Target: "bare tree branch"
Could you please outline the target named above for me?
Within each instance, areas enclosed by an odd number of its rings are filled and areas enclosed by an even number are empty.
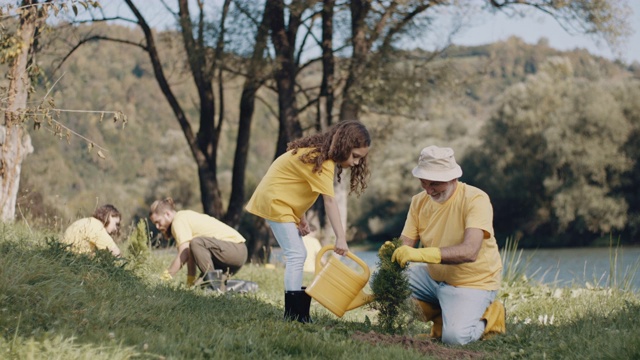
[[[81,40],[63,57],[63,58],[57,66],[55,67],[54,72],[58,71],[65,61],[79,48],[84,44],[89,42],[102,40],[109,41],[131,45],[138,47],[148,52],[148,48],[145,45],[128,40],[122,39],[112,38],[107,36],[99,35],[95,35]]]

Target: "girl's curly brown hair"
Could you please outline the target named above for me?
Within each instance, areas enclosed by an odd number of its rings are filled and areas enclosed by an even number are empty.
[[[293,150],[293,154],[296,154],[298,149],[303,148],[313,148],[309,152],[300,156],[301,161],[307,164],[314,164],[313,173],[320,173],[322,170],[322,163],[327,160],[332,160],[337,163],[348,160],[351,155],[352,148],[370,147],[371,143],[371,138],[369,132],[363,124],[356,120],[346,120],[338,123],[324,132],[312,135],[289,142],[286,151]],[[370,173],[368,167],[367,157],[366,156],[360,160],[359,164],[351,167],[350,189],[350,193],[354,192],[359,196],[367,186],[367,181]],[[339,183],[341,179],[342,168],[338,166],[337,173],[337,179]]]

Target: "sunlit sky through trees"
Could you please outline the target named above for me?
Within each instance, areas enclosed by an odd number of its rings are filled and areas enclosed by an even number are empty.
[[[457,13],[453,16],[451,8],[445,7],[438,9],[437,21],[428,35],[418,36],[412,41],[406,43],[407,48],[418,47],[429,50],[442,48],[450,37],[453,44],[460,45],[481,45],[505,40],[512,36],[516,36],[531,44],[535,44],[542,38],[548,39],[549,46],[559,50],[586,49],[591,53],[612,60],[619,59],[629,64],[635,61],[640,62],[640,0],[626,0],[632,13],[629,18],[632,33],[616,49],[612,49],[601,39],[591,36],[580,34],[575,30],[564,29],[549,15],[532,8],[522,7],[518,8],[524,16],[514,15],[513,11],[492,13],[481,9],[485,2],[484,0],[472,0],[464,8],[465,14]],[[142,10],[151,26],[160,29],[172,26],[176,23],[159,0],[156,6],[142,6],[150,0],[134,1]],[[133,18],[123,0],[112,0],[107,2],[102,2],[102,6],[109,17],[116,14]],[[451,32],[456,26],[452,18],[461,19],[464,24],[455,32]],[[206,2],[204,6],[212,6],[212,13],[220,1]],[[175,7],[175,5],[170,1],[164,3]]]
[[[460,45],[475,45],[491,43],[503,40],[514,35],[519,37],[528,43],[535,44],[541,37],[546,37],[551,47],[561,50],[571,50],[577,48],[585,48],[591,53],[613,60],[619,59],[626,63],[640,62],[640,0],[628,0],[632,13],[629,18],[632,33],[620,47],[617,51],[612,50],[603,42],[589,36],[569,33],[547,14],[531,9],[529,15],[525,17],[509,17],[502,13],[493,14],[487,13],[475,19],[475,25],[454,38],[454,43]]]

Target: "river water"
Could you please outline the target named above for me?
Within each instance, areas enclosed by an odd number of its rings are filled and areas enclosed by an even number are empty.
[[[519,261],[519,266],[530,280],[560,287],[576,285],[582,287],[590,285],[604,287],[614,284],[621,288],[625,288],[640,292],[640,247],[630,247],[626,248],[572,248],[524,250],[517,250],[515,254]],[[355,251],[354,254],[364,261],[369,267],[373,273],[378,265],[377,251]],[[282,256],[279,248],[273,248],[273,262],[282,262]],[[358,266],[355,262],[348,260],[344,262],[357,268]],[[610,273],[615,275],[610,277]]]

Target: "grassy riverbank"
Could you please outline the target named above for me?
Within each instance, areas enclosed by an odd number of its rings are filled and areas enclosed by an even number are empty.
[[[21,225],[0,225],[0,358],[7,359],[243,359],[426,359],[480,358],[493,359],[640,359],[640,297],[632,292],[614,288],[556,288],[532,284],[517,276],[500,291],[507,309],[507,334],[462,347],[447,346],[425,339],[421,334],[428,333],[428,324],[413,322],[404,336],[381,335],[376,326],[376,312],[365,307],[348,312],[343,318],[338,318],[313,301],[312,306],[313,324],[304,325],[282,321],[283,303],[283,268],[268,269],[255,265],[246,265],[236,277],[257,282],[260,287],[259,293],[247,295],[209,295],[197,290],[183,288],[184,269],[172,283],[162,283],[159,276],[174,255],[174,251],[156,251],[143,263],[114,261],[105,255],[94,259],[73,255],[56,245],[47,234],[30,230]],[[304,281],[309,284],[312,278],[308,274]]]

